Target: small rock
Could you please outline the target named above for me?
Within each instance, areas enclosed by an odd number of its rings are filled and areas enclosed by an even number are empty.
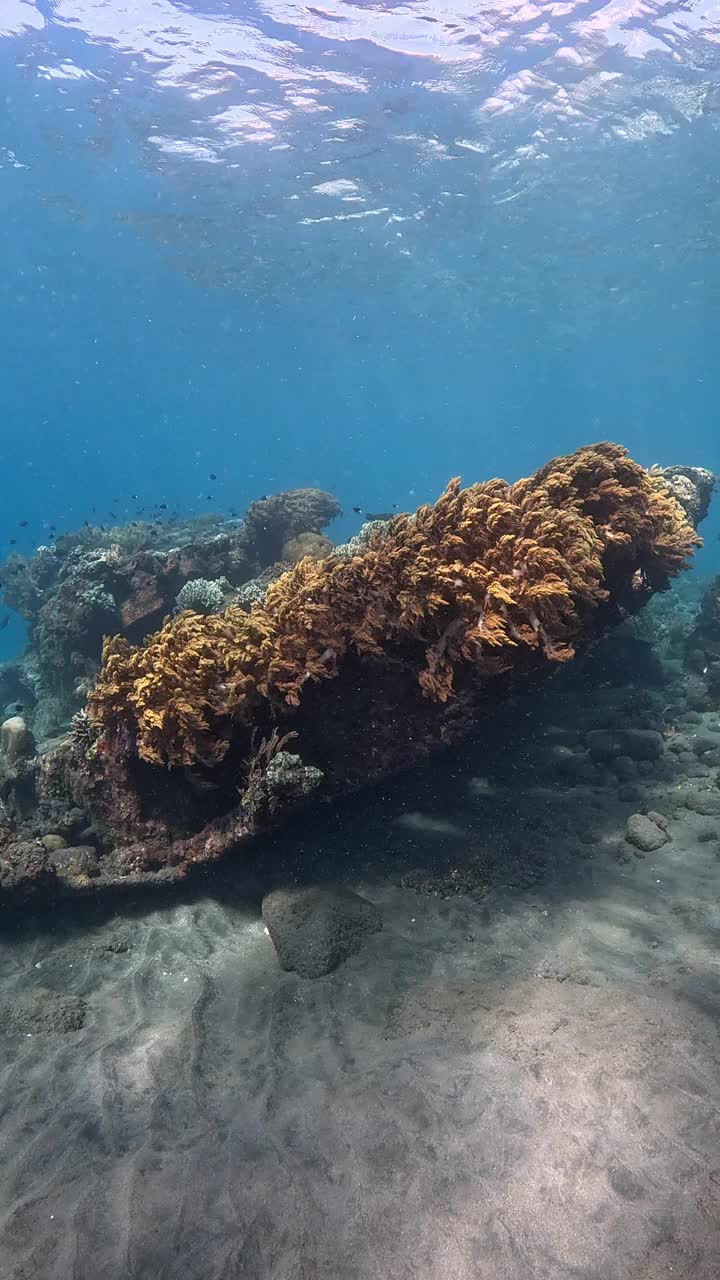
[[[638,771],[636,763],[630,756],[620,755],[615,758],[612,763],[612,768],[619,780],[623,782],[628,782],[635,779]]]
[[[649,820],[653,822],[664,831],[667,833],[670,825],[670,820],[665,815],[653,810],[649,810],[647,816]]]
[[[71,835],[87,825],[87,818],[83,811],[77,807],[73,807],[64,815],[57,824],[60,834]]]
[[[336,968],[346,959],[360,950],[365,936],[382,929],[382,918],[376,907],[364,898],[344,888],[311,887],[299,889],[278,889],[267,895],[262,902],[262,917],[284,970],[297,972],[301,977],[312,978],[323,976]]]
[[[700,791],[688,793],[684,799],[686,807],[703,816],[720,816],[720,790],[717,791]]]
[[[676,733],[668,740],[667,746],[667,750],[675,754],[688,753],[692,752],[692,741],[686,734]]]
[[[594,770],[591,760],[586,752],[578,752],[564,745],[556,744],[549,749],[548,757],[552,765],[558,774],[575,782],[591,781],[594,775]]]
[[[663,846],[668,840],[667,834],[648,816],[637,813],[630,816],[627,822],[625,837],[629,844],[645,853],[655,851]]]
[[[64,1034],[81,1029],[85,1025],[87,1005],[83,998],[61,995],[40,986],[33,991],[22,994],[15,1001],[0,1008],[0,1029],[4,1034],[29,1035],[53,1033]]]
[[[654,730],[646,729],[626,729],[619,735],[623,745],[623,753],[629,756],[636,761],[652,761],[660,758],[664,752],[664,741],[662,735]]]
[[[5,720],[0,728],[0,750],[7,765],[12,768],[20,759],[26,758],[35,754],[35,740],[23,717],[18,714]]]
[[[0,890],[23,897],[36,891],[47,891],[53,888],[55,881],[55,871],[49,860],[47,850],[37,841],[16,841],[7,845],[0,854]]]
[[[91,877],[97,873],[98,865],[98,858],[96,849],[91,846],[70,846],[56,849],[53,853],[52,861],[58,874],[66,878]]]
[[[99,945],[99,950],[104,953],[111,954],[125,954],[131,950],[131,938],[129,933],[124,929],[120,929]]]
[[[690,777],[704,777],[709,775],[709,768],[697,757],[691,753],[682,753],[677,757],[678,765],[683,773]]]
[[[622,746],[618,737],[607,730],[598,729],[590,731],[587,735],[586,741],[591,759],[596,762],[607,762],[622,754]]]
[[[49,833],[41,837],[41,843],[46,850],[50,853],[65,847],[65,841],[63,837],[56,833]]]

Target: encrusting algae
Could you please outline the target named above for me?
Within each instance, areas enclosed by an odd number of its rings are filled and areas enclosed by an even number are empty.
[[[287,710],[300,704],[305,684],[337,677],[348,654],[368,655],[414,667],[425,696],[443,703],[452,697],[459,672],[483,681],[531,657],[562,663],[597,632],[596,616],[604,608],[632,611],[683,569],[700,540],[662,478],[643,469],[618,445],[603,442],[552,461],[533,476],[511,485],[499,478],[464,488],[454,479],[435,504],[398,517],[371,537],[365,549],[353,557],[305,558],[270,586],[263,604],[247,613],[235,606],[210,617],[187,612],[171,619],[140,648],[119,637],[106,639],[101,675],[87,711],[108,742],[122,742],[152,764],[214,766],[223,759],[239,725],[252,726],[254,711],[263,703]]]

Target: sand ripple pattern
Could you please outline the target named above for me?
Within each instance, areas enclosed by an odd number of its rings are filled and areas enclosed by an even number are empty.
[[[667,848],[628,871],[610,859],[572,864],[527,893],[442,901],[378,882],[360,886],[383,910],[386,927],[337,973],[311,983],[281,972],[257,912],[225,895],[71,927],[56,918],[53,931],[3,942],[3,1002],[34,985],[86,999],[88,1016],[80,1031],[0,1037],[1,1096],[0,1249],[2,1280],[280,1280],[392,1278],[542,1280],[713,1279],[720,1247],[718,883],[717,849],[676,820]],[[616,839],[612,815],[597,808],[597,841]]]

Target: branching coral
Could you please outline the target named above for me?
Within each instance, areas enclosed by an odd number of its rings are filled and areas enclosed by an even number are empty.
[[[269,587],[264,603],[249,614],[235,608],[208,618],[186,615],[170,621],[140,649],[117,637],[106,642],[102,676],[90,703],[90,715],[103,730],[128,736],[145,760],[170,764],[217,763],[227,752],[236,722],[252,723],[254,707],[267,698],[297,707],[305,683],[335,676],[346,654],[355,653],[414,666],[424,693],[442,703],[451,697],[459,670],[481,680],[533,659],[563,661],[573,656],[576,644],[593,635],[594,617],[600,608],[633,609],[684,567],[699,539],[661,477],[645,472],[620,446],[604,443],[555,460],[533,476],[511,485],[498,479],[462,489],[455,479],[435,504],[396,519],[370,539],[365,550],[352,558],[305,559]]]
[[[222,759],[228,749],[233,719],[267,692],[267,674],[273,630],[261,611],[249,614],[235,606],[220,614],[204,616],[187,612],[170,621],[142,647],[133,647],[122,635],[105,640],[101,678],[88,704],[88,714],[99,727],[118,731],[131,742],[135,739],[140,756],[151,762],[190,765],[199,762],[211,765]]]
[[[225,580],[209,580],[205,578],[195,578],[186,582],[179,592],[176,599],[176,611],[190,610],[197,613],[206,614],[216,613],[222,608],[225,588],[229,585]]]

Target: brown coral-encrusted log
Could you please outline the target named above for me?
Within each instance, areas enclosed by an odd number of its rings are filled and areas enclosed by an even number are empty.
[[[254,725],[287,718],[290,708],[301,708],[310,684],[342,679],[350,658],[373,658],[413,675],[426,699],[443,706],[470,680],[475,686],[508,671],[565,661],[609,622],[636,608],[686,566],[700,540],[661,476],[642,469],[619,445],[603,442],[550,462],[533,476],[513,484],[497,479],[464,488],[454,479],[435,504],[396,518],[353,558],[305,559],[270,586],[264,604],[248,614],[236,608],[206,618],[188,612],[170,620],[140,648],[117,636],[106,641],[101,677],[88,712],[112,748],[119,744],[152,764],[217,766]]]

